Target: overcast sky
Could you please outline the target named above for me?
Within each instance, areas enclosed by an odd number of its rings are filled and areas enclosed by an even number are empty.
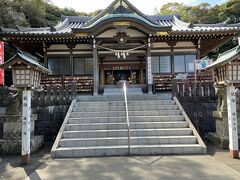
[[[196,5],[203,2],[207,2],[211,4],[212,5],[219,4],[228,0],[129,0],[132,4],[144,13],[147,14],[153,14],[155,8],[160,9],[160,7],[164,4],[171,2],[176,2],[183,3],[191,5]],[[66,7],[75,9],[76,11],[85,12],[92,12],[98,9],[104,9],[114,0],[52,0],[53,3],[59,7],[63,8]]]

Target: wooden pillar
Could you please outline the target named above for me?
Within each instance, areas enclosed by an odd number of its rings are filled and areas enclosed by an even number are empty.
[[[70,73],[72,77],[74,74],[74,70],[73,57],[73,46],[71,46],[73,45],[69,46],[70,50]]]
[[[93,94],[94,96],[98,95],[99,81],[99,69],[98,54],[96,45],[96,41],[97,40],[93,39],[93,59],[94,75],[94,87]]]
[[[227,86],[227,102],[228,114],[228,118],[229,136],[229,144],[230,154],[232,158],[237,158],[239,157],[238,146],[238,141],[237,118],[236,104],[235,87],[231,85],[232,86]]]
[[[146,66],[146,78],[148,90],[148,94],[153,94],[152,91],[153,78],[152,74],[151,63],[151,40],[149,37],[148,42],[147,51]]]
[[[140,63],[140,84],[144,84],[144,77],[143,64],[143,60],[141,56]]]
[[[43,42],[43,46],[44,60],[44,64],[45,68],[48,68],[47,55],[47,48],[45,42]]]
[[[31,90],[23,90],[23,95],[22,112],[22,147],[21,160],[22,164],[29,164],[30,162],[30,141],[31,123]]]
[[[104,84],[104,70],[103,63],[103,59],[101,59],[100,73],[100,85],[103,86]]]

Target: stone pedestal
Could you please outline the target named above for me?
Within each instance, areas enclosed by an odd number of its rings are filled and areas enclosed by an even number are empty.
[[[215,111],[213,112],[213,116],[215,120],[216,126],[216,132],[214,133],[209,133],[209,137],[210,141],[217,145],[218,148],[223,149],[229,149],[229,140],[228,121],[227,102],[227,96],[225,87],[220,89],[219,88],[217,93],[218,97],[218,102],[217,111]],[[238,99],[237,101],[237,106],[236,104],[237,110],[238,128],[238,137],[240,143],[240,103]]]
[[[21,154],[22,136],[22,120],[21,97],[19,97],[15,102],[9,105],[4,112],[0,114],[0,124],[2,124],[2,127],[0,127],[2,132],[0,138],[0,154]],[[44,141],[43,136],[34,136],[34,130],[35,122],[37,119],[37,114],[32,114],[31,119],[31,143],[30,141],[31,147],[31,152],[33,152],[40,148],[43,145]]]

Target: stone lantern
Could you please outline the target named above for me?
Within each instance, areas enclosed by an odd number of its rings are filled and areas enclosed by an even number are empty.
[[[50,73],[50,71],[38,63],[37,58],[27,53],[20,51],[16,54],[16,55],[6,62],[0,66],[2,68],[5,70],[11,70],[12,72],[13,80],[13,84],[10,89],[14,89],[23,91],[22,114],[22,163],[27,165],[30,161],[30,135],[31,127],[30,129],[31,121],[31,91],[33,90],[37,90],[41,89],[40,84],[41,74],[46,73]]]
[[[210,69],[214,71],[215,78],[216,80],[215,85],[217,89],[222,89],[221,93],[217,93],[219,98],[218,99],[218,111],[213,112],[213,116],[215,117],[216,121],[216,130],[217,136],[219,136],[218,140],[215,138],[219,143],[219,139],[223,143],[224,139],[229,135],[229,146],[231,157],[235,158],[239,158],[238,149],[239,149],[238,144],[238,134],[236,100],[236,91],[235,87],[240,87],[240,45],[230,50],[219,55],[218,59],[213,63],[205,69]],[[227,108],[224,108],[226,104],[227,104]],[[228,129],[228,134],[226,133]]]
[[[33,56],[24,52],[20,51],[12,58],[6,62],[1,67],[6,70],[12,70],[13,83],[12,87],[14,88],[23,89],[27,89],[31,88],[32,89],[36,89],[40,88],[40,84],[41,74],[46,73],[50,73],[50,71],[44,67],[40,65],[37,61],[37,58]]]

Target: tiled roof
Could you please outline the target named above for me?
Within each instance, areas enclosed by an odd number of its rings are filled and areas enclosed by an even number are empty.
[[[217,60],[213,63],[207,67],[206,68],[206,69],[210,69],[221,66],[222,65],[226,64],[230,62],[236,58],[236,57],[240,55],[240,47],[239,45],[237,46],[236,47],[225,52],[219,55]]]
[[[57,35],[72,34],[72,29],[79,29],[83,28],[86,23],[92,17],[86,17],[66,16],[62,16],[61,22],[57,25],[53,27],[39,28],[31,28],[17,27],[17,29],[1,28],[2,33],[12,34],[27,35]],[[199,25],[195,24],[187,23],[184,22],[179,19],[179,16],[172,15],[168,15],[166,16],[147,16],[150,18],[154,20],[159,26],[160,27],[172,27],[172,32],[212,32],[216,31],[218,32],[232,30],[240,30],[240,24],[225,24],[225,26],[222,25],[222,23],[218,24],[210,24],[202,25],[204,24]]]
[[[27,53],[20,50],[18,50],[17,54],[11,58],[11,59],[7,61],[3,64],[1,65],[4,69],[4,67],[8,67],[9,66],[9,62],[10,64],[17,56],[20,57],[20,58],[28,63],[29,63],[35,66],[41,70],[46,73],[50,73],[52,72],[40,64],[38,63],[38,59],[35,57]]]
[[[180,20],[180,15],[149,16],[145,15],[137,9],[127,0],[115,0],[104,10],[95,17],[81,16],[83,17],[77,16],[62,16],[59,24],[53,27],[39,28],[29,28],[17,27],[17,29],[13,29],[3,28],[0,29],[0,34],[1,34],[32,35],[73,35],[73,30],[90,28],[99,23],[107,19],[112,19],[121,17],[128,18],[132,18],[154,28],[159,28],[159,32],[163,28],[170,27],[172,33],[192,32],[194,33],[215,32],[236,31],[240,30],[240,24],[234,24],[230,25],[226,22],[215,24],[197,24],[187,23]]]

